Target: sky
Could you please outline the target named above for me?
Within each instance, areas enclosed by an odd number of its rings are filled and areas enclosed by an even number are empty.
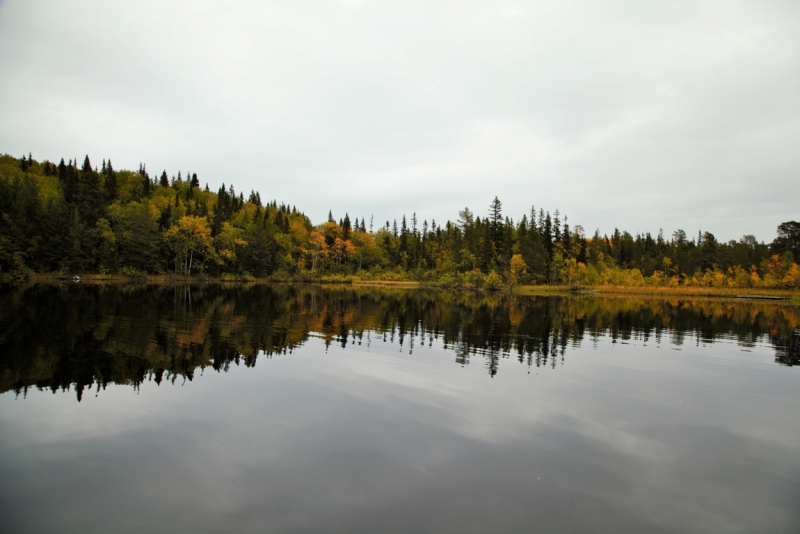
[[[800,220],[800,1],[551,2],[379,2],[375,1],[139,2],[0,0],[0,152],[56,161],[88,155],[95,164],[110,158],[116,168],[136,169],[141,161],[151,173],[194,172],[215,191],[223,183],[295,206],[319,224],[331,209],[335,217],[374,217],[375,226],[416,213],[419,220],[455,221],[464,206],[483,216],[495,195],[503,202],[503,214],[517,220],[533,206],[568,215],[570,224],[611,234],[615,227],[634,232],[710,231],[724,241],[750,234],[769,243],[781,221]]]

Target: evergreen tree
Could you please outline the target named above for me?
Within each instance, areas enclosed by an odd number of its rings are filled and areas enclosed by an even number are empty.
[[[145,198],[149,198],[153,187],[153,183],[147,175],[142,178],[142,185],[143,195]]]
[[[560,215],[559,210],[555,210],[552,221],[552,230],[553,234],[552,237],[552,241],[559,244],[563,243],[561,233],[560,219]]]
[[[41,221],[41,233],[42,241],[39,270],[46,272],[51,272],[60,270],[64,267],[63,263],[68,254],[68,238],[66,222],[70,219],[70,210],[63,198],[50,199],[42,214]]]
[[[484,255],[489,268],[496,268],[496,264],[504,247],[504,238],[502,224],[503,224],[502,213],[502,204],[496,195],[489,208],[488,226],[486,229],[486,250]]]
[[[548,211],[544,219],[542,227],[543,228],[542,233],[543,243],[546,249],[548,257],[552,257],[553,249],[553,235],[552,230],[553,226],[549,211]]]
[[[565,214],[564,221],[563,230],[561,234],[561,241],[564,252],[566,257],[571,257],[572,239],[568,223],[568,219]]]
[[[351,231],[352,230],[351,223],[348,213],[347,212],[341,225],[343,232],[343,239],[347,241],[350,237]]]
[[[104,176],[105,184],[104,182],[105,195],[108,202],[113,202],[118,197],[118,186],[117,177],[110,159],[106,164],[104,159],[103,170],[104,168]]]
[[[64,193],[65,200],[69,203],[73,203],[75,199],[75,195],[78,189],[79,175],[76,162],[70,160],[69,164],[65,169],[64,176],[62,180],[62,186]]]
[[[496,195],[490,206],[489,211],[490,224],[493,232],[497,233],[502,222],[502,204]]]
[[[98,220],[103,217],[105,212],[104,205],[104,195],[101,190],[99,177],[97,172],[92,169],[88,154],[85,158],[81,171],[75,194],[75,203],[82,219],[89,229],[93,228]]]

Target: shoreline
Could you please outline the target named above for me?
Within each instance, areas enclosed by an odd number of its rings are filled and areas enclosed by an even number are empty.
[[[424,281],[402,280],[361,279],[331,277],[322,277],[315,279],[280,279],[241,277],[228,279],[200,276],[147,275],[141,276],[82,274],[70,276],[58,274],[32,274],[22,277],[3,273],[0,277],[0,283],[11,284],[62,283],[107,284],[111,285],[124,284],[166,285],[179,284],[229,284],[233,285],[272,284],[348,285],[367,288],[432,289],[463,291],[487,291],[509,293],[509,288],[505,286],[492,290],[470,287],[452,287]],[[724,298],[734,300],[768,300],[773,302],[800,305],[800,291],[788,289],[745,288],[671,287],[633,286],[588,286],[578,289],[568,286],[532,285],[514,286],[512,293],[518,296],[530,296],[560,294],[604,296],[676,297]]]

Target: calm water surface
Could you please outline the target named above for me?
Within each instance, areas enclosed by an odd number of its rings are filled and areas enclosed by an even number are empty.
[[[0,289],[0,532],[458,532],[735,532],[798,533],[800,523],[800,309],[773,303],[705,300],[489,296],[455,292],[368,290],[298,286],[113,287],[39,285]]]

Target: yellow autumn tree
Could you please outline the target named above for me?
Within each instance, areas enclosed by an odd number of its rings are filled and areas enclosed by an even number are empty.
[[[182,273],[187,274],[192,273],[195,253],[206,256],[211,248],[212,243],[211,236],[211,230],[205,217],[187,215],[180,218],[177,225],[170,227],[165,233],[165,239],[175,258],[175,272],[180,267]]]
[[[310,252],[312,264],[312,272],[316,267],[319,256],[324,257],[327,253],[327,245],[324,236],[316,230],[310,231],[309,238]]]
[[[514,254],[511,259],[508,271],[506,273],[506,278],[509,286],[509,290],[513,291],[513,288],[520,283],[521,278],[525,273],[528,267],[521,254]]]

